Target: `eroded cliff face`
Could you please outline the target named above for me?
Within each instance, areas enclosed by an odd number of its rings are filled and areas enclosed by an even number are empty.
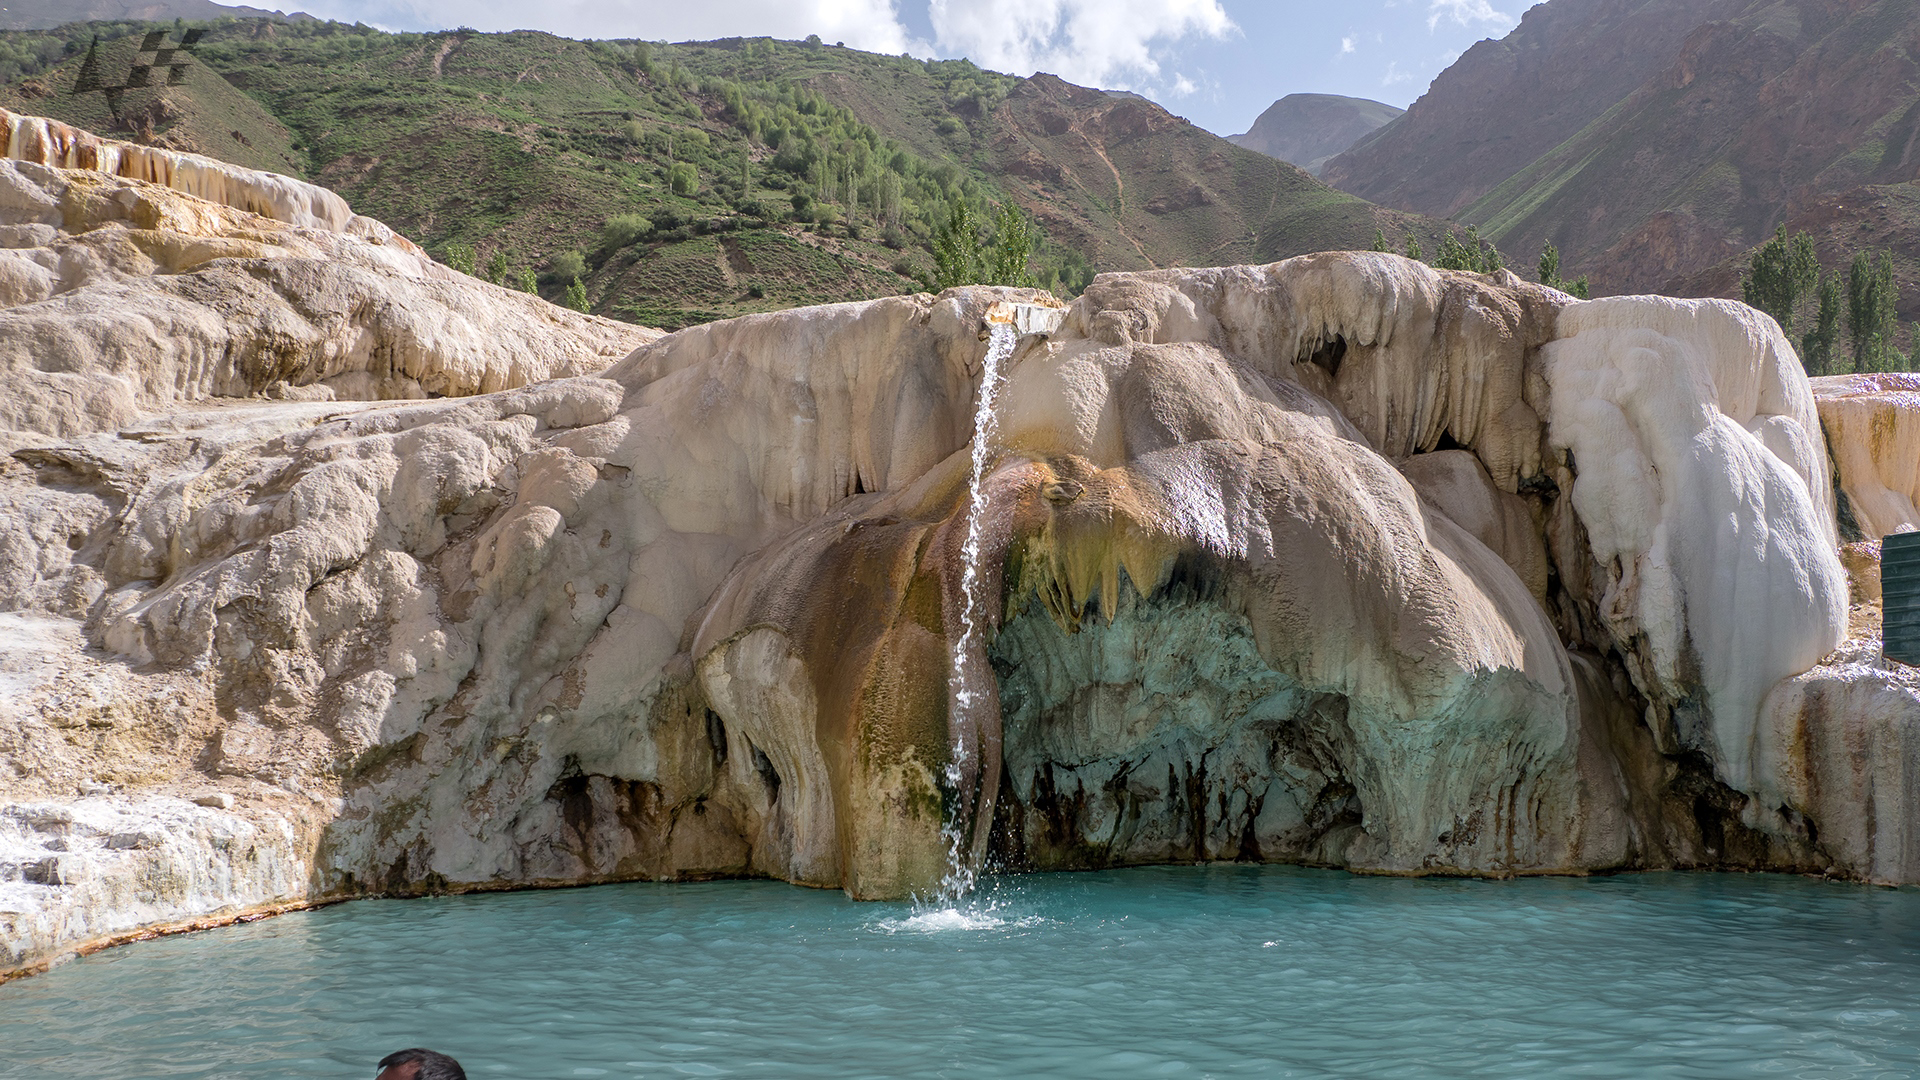
[[[1039,292],[978,288],[746,317],[647,341],[610,364],[591,321],[560,318],[498,344],[509,372],[419,388],[451,396],[524,377],[578,375],[435,400],[269,401],[258,378],[153,377],[122,399],[90,397],[89,379],[138,380],[78,362],[72,408],[15,414],[0,483],[0,649],[11,691],[0,724],[0,967],[16,968],[141,927],[335,897],[630,879],[766,875],[877,898],[929,892],[947,869],[946,824],[967,858],[1044,869],[1222,857],[1296,861],[1392,873],[1528,874],[1665,866],[1795,869],[1887,880],[1920,879],[1886,844],[1913,814],[1876,779],[1920,704],[1889,680],[1865,706],[1808,682],[1847,629],[1847,591],[1814,401],[1776,327],[1738,305],[1639,299],[1587,303],[1514,279],[1437,271],[1391,255],[1340,252],[1256,267],[1106,275],[1069,307]],[[979,638],[963,636],[974,427],[991,318],[1016,325],[980,482]],[[444,303],[474,321],[522,318],[492,291],[455,282]],[[47,388],[49,358],[90,356],[85,341],[36,345],[10,378]],[[149,295],[209,271],[111,281]],[[543,340],[562,352],[550,370],[512,369]],[[409,372],[457,369],[457,349],[437,345]],[[271,254],[215,261],[258,276],[287,261]],[[278,394],[339,378],[309,363]],[[128,350],[127,372],[148,372],[161,352]],[[200,277],[202,303],[223,303],[221,279]],[[139,231],[110,219],[80,239]],[[39,191],[80,174],[47,169]]]

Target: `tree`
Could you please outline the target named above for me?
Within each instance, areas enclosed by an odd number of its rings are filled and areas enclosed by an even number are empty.
[[[1550,240],[1545,243],[1538,265],[1539,277],[1541,284],[1567,293],[1583,300],[1590,299],[1590,290],[1586,277],[1569,282],[1559,276],[1559,254],[1554,244]]]
[[[1476,225],[1467,227],[1467,246],[1475,264],[1467,268],[1483,274],[1495,274],[1504,269],[1504,261],[1496,246],[1480,237]]]
[[[1028,268],[1034,245],[1034,233],[1023,212],[1009,199],[999,205],[996,216],[992,246],[985,254],[986,284],[1032,288],[1036,283]]]
[[[1440,249],[1432,264],[1435,268],[1462,271],[1478,270],[1479,262],[1478,253],[1470,250],[1455,233],[1450,230],[1442,236]]]
[[[451,269],[470,276],[476,272],[476,253],[471,245],[461,242],[453,242],[446,245],[443,250],[443,262]]]
[[[1834,370],[1835,347],[1838,343],[1841,299],[1837,275],[1826,275],[1817,285],[1817,309],[1813,327],[1802,337],[1800,357],[1807,374],[1813,376],[1829,374]]]
[[[631,213],[614,215],[606,220],[602,228],[602,248],[608,252],[619,251],[650,235],[655,227],[652,221],[640,215]],[[556,272],[566,275],[559,264],[564,255],[555,261]],[[573,270],[573,276],[578,276],[584,268],[575,271],[570,265],[564,269]]]
[[[935,291],[979,282],[982,275],[979,230],[971,208],[965,199],[955,199],[950,204],[947,219],[936,228],[932,243],[932,251],[935,265],[933,282]]]
[[[1417,238],[1414,234],[1410,233],[1406,236],[1405,257],[1417,261],[1424,260],[1424,253]]]
[[[1880,251],[1877,260],[1872,252],[1857,252],[1848,273],[1848,312],[1849,334],[1853,350],[1853,371],[1876,371],[1891,370],[1903,359],[1893,350],[1893,340],[1898,328],[1897,313],[1898,292],[1890,252]]]
[[[960,198],[950,202],[946,220],[937,227],[931,244],[936,268],[927,285],[933,292],[967,284],[987,284],[1018,287],[1034,287],[1038,284],[1029,266],[1040,237],[1023,212],[1010,200],[997,204],[990,234],[986,234],[967,200]]]
[[[1373,252],[1390,253],[1394,250],[1388,243],[1383,230],[1377,228],[1371,249]]]
[[[589,312],[589,305],[585,285],[576,277],[567,287],[565,291],[563,305],[568,308],[583,313]]]
[[[531,267],[521,266],[512,281],[512,286],[523,292],[536,295],[538,291],[538,282],[536,274]]]
[[[690,162],[678,162],[669,167],[669,184],[673,194],[690,197],[697,193],[699,184],[698,169]]]
[[[549,268],[553,280],[565,282],[582,278],[588,272],[584,256],[578,249],[561,252],[550,260]]]
[[[1541,284],[1558,289],[1560,280],[1559,271],[1560,258],[1557,249],[1550,239],[1545,244],[1538,263],[1538,279]]]
[[[1450,230],[1443,236],[1441,248],[1432,265],[1438,268],[1489,274],[1497,273],[1504,268],[1504,261],[1497,248],[1480,237],[1476,225],[1466,228],[1464,239]]]
[[[496,249],[485,265],[480,276],[487,282],[498,285],[506,285],[511,267],[511,261],[505,249]]]
[[[1773,237],[1758,249],[1750,259],[1748,272],[1742,279],[1743,301],[1770,315],[1791,338],[1796,328],[1795,312],[1802,297],[1815,291],[1819,285],[1820,265],[1810,236],[1804,231],[1790,239],[1781,224]]]

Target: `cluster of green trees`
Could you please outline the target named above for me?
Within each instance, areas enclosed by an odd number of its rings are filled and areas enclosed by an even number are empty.
[[[452,269],[494,284],[524,292],[538,294],[538,277],[530,266],[518,264],[504,248],[495,250],[482,264],[472,245],[457,241],[447,244],[442,250],[441,261]]]
[[[1427,262],[1437,268],[1488,274],[1496,273],[1505,268],[1505,259],[1494,244],[1479,235],[1477,227],[1469,225],[1461,235],[1450,229],[1441,237],[1440,249],[1433,259],[1428,260],[1417,236],[1411,232],[1407,233],[1400,253],[1411,259]],[[1586,277],[1571,281],[1560,278],[1560,256],[1552,241],[1547,241],[1538,262],[1538,278],[1541,283],[1586,300],[1591,295]],[[1377,229],[1372,250],[1392,253],[1396,250],[1382,231]]]
[[[1538,279],[1543,285],[1560,290],[1583,300],[1590,298],[1590,288],[1588,279],[1584,276],[1570,282],[1559,275],[1560,257],[1555,245],[1549,240],[1545,244],[1537,266]]]
[[[84,35],[79,32],[83,27],[73,26],[50,31],[0,38],[0,83],[12,82],[16,78],[38,74],[85,49],[95,29],[89,27]],[[131,27],[145,25],[128,23],[123,30],[116,23],[106,26],[100,39],[105,40],[131,33]]]
[[[691,110],[697,116],[719,116],[744,138],[742,152],[717,151],[712,140],[695,128],[644,132],[638,119],[628,122],[629,140],[664,153],[671,160],[668,188],[674,195],[730,204],[733,212],[752,221],[791,221],[838,228],[860,238],[868,227],[890,248],[923,247],[935,262],[931,273],[915,269],[910,259],[894,264],[934,289],[969,283],[1039,284],[1073,295],[1092,281],[1093,269],[1079,252],[1050,250],[1038,228],[1009,202],[952,162],[932,164],[808,87],[782,81],[733,81],[719,76],[689,76],[676,59],[665,67],[659,58],[671,49],[642,43],[604,43],[637,72],[676,89],[705,106]],[[959,60],[926,65],[954,109],[982,114],[998,105],[1012,81]],[[601,245],[590,256],[573,253],[562,256],[568,266],[554,264],[555,278],[571,279],[572,254],[586,262],[608,258],[639,241],[684,239],[639,215],[610,217],[602,229]],[[785,205],[772,204],[758,192],[768,190],[786,193]],[[749,56],[772,43],[749,42],[742,47]],[[712,183],[703,195],[701,179]]]
[[[1890,253],[1883,251],[1856,251],[1845,277],[1824,271],[1810,235],[1804,231],[1790,237],[1781,225],[1774,236],[1753,253],[1742,281],[1743,300],[1772,317],[1798,346],[1801,362],[1810,375],[1911,369],[1914,358],[1896,348],[1898,287]],[[1920,353],[1920,325],[1913,334],[1916,351]]]
[[[1028,267],[1036,241],[1033,226],[1021,210],[1009,200],[998,204],[990,226],[978,220],[972,207],[964,200],[952,203],[948,218],[937,228],[932,247],[934,271],[925,282],[930,292],[972,283],[1034,288],[1038,283]]]

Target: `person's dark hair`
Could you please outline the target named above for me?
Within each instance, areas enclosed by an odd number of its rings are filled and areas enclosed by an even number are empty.
[[[385,1057],[377,1065],[382,1073],[391,1068],[411,1064],[417,1065],[409,1080],[467,1080],[465,1072],[456,1060],[443,1054],[420,1048],[413,1048],[396,1052]]]

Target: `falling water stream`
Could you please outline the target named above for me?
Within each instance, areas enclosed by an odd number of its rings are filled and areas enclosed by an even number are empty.
[[[983,631],[985,598],[981,594],[981,550],[986,508],[983,485],[993,454],[993,442],[997,432],[996,401],[1003,374],[1002,370],[1018,338],[1012,321],[999,321],[989,313],[989,338],[973,420],[966,531],[962,552],[960,632],[952,643],[949,697],[953,714],[951,756],[945,772],[949,787],[957,792],[964,781],[962,764],[980,748],[967,744],[978,728],[962,719],[976,708],[988,706],[990,696],[970,679],[968,658],[979,643]],[[966,919],[958,906],[975,888],[978,872],[969,848],[968,825],[962,808],[968,803],[963,792],[943,825],[942,834],[947,850],[947,868],[928,918]]]

